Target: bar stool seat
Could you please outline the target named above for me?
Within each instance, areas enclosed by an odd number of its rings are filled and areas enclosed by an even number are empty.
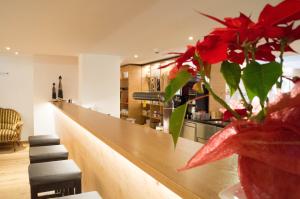
[[[61,197],[57,198],[52,198],[55,199],[102,199],[98,193],[99,192],[94,191],[92,192],[87,192],[79,194],[68,196]]]
[[[52,197],[63,196],[81,193],[81,171],[78,167],[73,160],[62,160],[58,161],[49,162],[30,164],[29,167],[29,179],[31,190],[31,198],[34,199],[39,198],[38,193],[54,191],[54,194],[50,195],[47,195],[47,197]],[[45,196],[42,197],[45,198]]]
[[[29,155],[30,163],[36,163],[53,161],[62,160],[67,160],[68,158],[68,152],[66,148],[62,145],[49,145],[51,146],[46,146],[30,147],[29,150]]]
[[[43,146],[54,145],[58,145],[60,144],[60,140],[59,137],[58,137],[54,135],[39,135],[35,136],[29,136],[29,139],[28,139],[30,147],[37,146]]]

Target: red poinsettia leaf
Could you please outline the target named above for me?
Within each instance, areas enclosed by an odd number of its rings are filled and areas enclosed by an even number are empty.
[[[187,46],[187,48],[186,52],[182,53],[180,57],[177,58],[175,62],[176,62],[178,67],[182,66],[182,64],[186,62],[191,60],[193,57],[195,53],[195,49],[197,49],[193,46]]]
[[[221,40],[229,42],[236,42],[237,38],[237,31],[235,29],[229,28],[217,28],[213,30],[209,35],[213,35],[218,36]]]
[[[159,69],[162,69],[167,67],[176,63],[175,61],[161,66],[160,65]]]
[[[243,64],[243,63],[245,59],[244,53],[242,52],[236,53],[238,52],[233,51],[229,51],[228,56],[228,60],[235,63],[242,64]]]
[[[171,80],[172,79],[174,79],[179,71],[179,68],[176,66],[172,68],[169,72],[168,78]]]
[[[270,42],[267,44],[271,46],[273,51],[280,51],[280,43],[276,42]],[[286,45],[284,51],[287,52],[297,52],[293,49],[288,45]]]
[[[174,55],[178,54],[176,55],[182,55],[184,53],[176,52],[169,52],[166,54],[176,54]]]
[[[218,36],[214,35],[210,35],[206,37],[205,37],[203,41],[197,43],[196,48],[199,55],[202,61],[206,62],[209,64],[214,64],[227,59],[227,49],[228,45],[226,41],[221,40]]]
[[[239,17],[232,18],[230,17],[224,19],[227,26],[227,27],[236,28],[245,28],[249,27],[249,26],[254,24],[254,23],[249,17],[242,13],[241,12]]]
[[[292,46],[286,45],[284,51],[287,52],[292,52],[296,53],[296,51],[295,50],[290,47]]]
[[[197,70],[197,69],[193,67],[189,67],[187,70],[191,75],[195,77],[196,76],[198,71]]]
[[[191,61],[191,60],[194,56],[196,47],[194,46],[189,45],[188,47],[187,45],[187,50],[183,53],[173,52],[170,54],[176,54],[180,55],[175,61],[159,67],[160,69],[165,68],[169,66],[174,64],[174,62],[179,69],[185,62]]]
[[[184,70],[188,72],[193,76],[196,76],[197,74],[197,70],[196,68],[189,65],[184,65],[180,67],[176,66],[172,68],[169,72],[168,78],[170,79],[170,80],[175,78],[179,72],[183,71]]]
[[[255,58],[258,60],[267,61],[274,61],[276,57],[272,54],[272,49],[273,51],[272,45],[268,43],[261,45],[257,47],[255,54]]]
[[[192,59],[192,62],[196,67],[199,72],[202,66],[200,66],[200,62],[199,64],[198,60],[194,59]]]
[[[298,0],[286,0],[273,7],[269,4],[266,5],[260,14],[259,19],[260,20],[258,20],[260,24],[264,24],[270,26],[271,26],[283,23],[287,23],[293,20],[298,20],[300,16],[300,1]]]
[[[284,24],[288,23],[292,21],[295,21],[300,19],[300,13],[299,12],[287,18],[283,21],[280,23]]]
[[[288,43],[290,43],[296,40],[300,39],[300,24],[299,26],[289,32],[289,34],[285,37],[287,37]]]
[[[202,15],[215,21],[226,26],[228,25],[223,21],[215,17],[201,12],[197,11],[198,13]]]
[[[263,29],[262,37],[269,38],[280,38],[284,36],[285,34],[285,29],[287,28],[283,27],[272,26],[268,26]]]

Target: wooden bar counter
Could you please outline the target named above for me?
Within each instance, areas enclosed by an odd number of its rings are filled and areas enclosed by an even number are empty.
[[[160,133],[150,128],[134,124],[72,104],[64,102],[54,102],[54,111],[56,131],[61,138],[61,142],[66,146],[70,154],[70,158],[76,162],[83,172],[83,178],[82,182],[84,191],[91,191],[96,190],[101,194],[104,199],[137,199],[190,198],[211,199],[218,198],[218,193],[223,189],[238,182],[236,157],[230,158],[197,168],[177,173],[177,169],[183,166],[189,158],[203,145],[180,137],[176,149],[174,149],[171,136],[165,133]]]

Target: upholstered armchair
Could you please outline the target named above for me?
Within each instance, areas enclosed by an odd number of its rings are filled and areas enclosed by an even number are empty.
[[[19,113],[12,109],[6,109],[0,108],[0,143],[12,143],[14,147],[14,151],[15,149],[15,144],[17,143],[19,144],[21,137],[21,132],[23,124],[22,120],[21,122],[21,117]]]

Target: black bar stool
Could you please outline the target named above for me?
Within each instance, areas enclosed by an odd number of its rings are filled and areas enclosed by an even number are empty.
[[[29,150],[29,155],[30,163],[37,163],[53,161],[62,160],[67,160],[68,158],[68,152],[66,148],[62,145],[49,145],[51,146],[46,146],[30,147]]]
[[[29,167],[29,179],[31,191],[31,199],[46,198],[62,196],[77,194],[81,194],[81,171],[78,167],[73,160],[59,160],[61,161],[56,161],[40,163],[30,164]],[[48,195],[40,195],[43,193]]]
[[[35,136],[29,136],[29,139],[28,139],[30,147],[37,146],[41,146],[54,145],[58,145],[60,144],[60,140],[59,137],[58,137],[54,135],[39,135]]]

